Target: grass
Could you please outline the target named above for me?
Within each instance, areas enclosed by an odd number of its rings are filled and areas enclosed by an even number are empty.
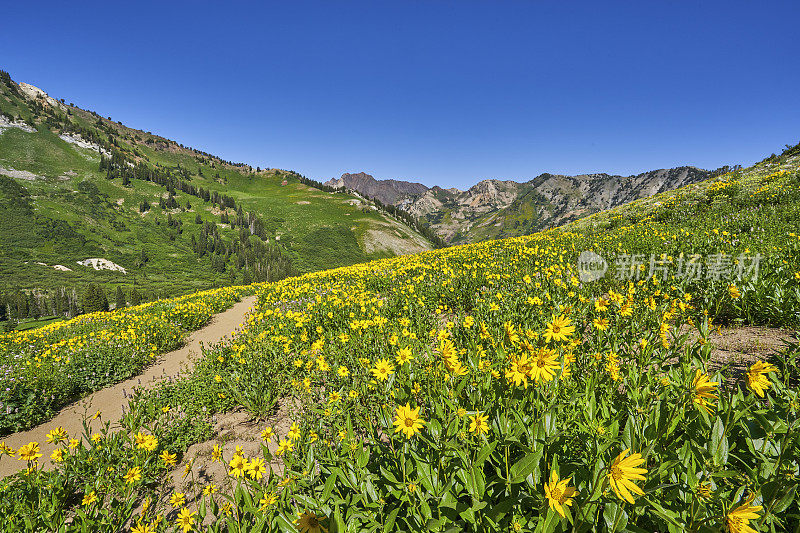
[[[171,217],[184,223],[182,235],[164,225],[168,213],[157,207],[158,198],[167,194],[163,186],[135,179],[125,188],[119,179],[108,180],[99,169],[99,153],[62,141],[45,121],[64,120],[64,111],[46,108],[37,112],[0,82],[0,110],[37,123],[37,132],[29,133],[11,127],[0,134],[0,166],[31,172],[44,178],[31,181],[17,180],[29,191],[34,213],[15,210],[0,218],[0,269],[11,274],[0,277],[0,290],[69,287],[81,287],[93,281],[112,291],[117,285],[153,295],[168,295],[231,284],[232,262],[229,258],[225,273],[215,271],[208,256],[197,258],[191,247],[191,236],[198,238],[200,227],[193,222],[198,212],[204,220],[217,223],[222,238],[231,243],[239,234],[222,223],[212,204],[177,190],[175,197],[181,206],[191,203],[190,210],[172,210]],[[257,172],[250,167],[229,165],[214,157],[183,148],[166,139],[101,119],[86,111],[72,107],[68,119],[74,127],[85,128],[148,165],[184,169],[191,184],[232,197],[244,210],[256,213],[264,223],[269,239],[300,273],[385,257],[387,252],[368,254],[357,244],[366,230],[376,223],[389,220],[388,215],[373,211],[363,212],[347,203],[355,198],[342,193],[329,193],[301,184],[294,173],[277,170]],[[129,274],[92,271],[75,263],[89,257],[104,257],[128,269]],[[138,211],[142,200],[155,206],[143,216]],[[143,249],[150,259],[141,267],[135,266]],[[67,265],[73,272],[58,272],[49,267],[55,264]],[[55,237],[51,236],[53,225],[62,228]],[[241,282],[243,274],[237,270],[234,282]]]
[[[74,448],[61,443],[58,468],[44,473],[31,458],[29,471],[0,484],[0,508],[10,529],[24,527],[27,516],[38,529],[57,529],[70,516],[70,528],[94,529],[126,523],[175,532],[179,513],[215,530],[295,531],[314,523],[336,531],[719,531],[745,508],[749,525],[760,531],[792,531],[800,521],[797,499],[800,449],[796,385],[800,350],[795,342],[750,368],[744,379],[711,357],[717,327],[739,323],[800,329],[800,160],[790,153],[742,171],[530,236],[485,242],[314,273],[257,287],[258,304],[241,335],[206,349],[189,375],[134,397],[120,430],[80,436]],[[763,253],[759,274],[736,277],[734,269],[716,279],[611,270],[598,281],[581,280],[577,257],[588,249],[606,258],[635,253],[675,261],[681,252],[701,255]],[[251,414],[247,429],[264,437],[239,449],[219,438],[211,459],[186,453],[190,445],[211,438],[214,416],[236,410]],[[151,503],[139,513],[132,511],[145,497]],[[279,419],[291,422],[274,434]]]
[[[24,319],[19,321],[16,330],[21,331],[38,328],[64,320],[63,317],[52,316],[48,317],[43,317],[36,319]]]

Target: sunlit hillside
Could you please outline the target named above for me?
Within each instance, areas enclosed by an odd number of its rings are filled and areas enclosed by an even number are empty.
[[[334,192],[290,170],[264,169],[228,161],[149,132],[138,130],[51,97],[36,87],[15,81],[0,70],[0,273],[0,290],[18,300],[18,291],[25,291],[29,307],[34,293],[37,307],[47,308],[40,314],[65,314],[50,303],[57,296],[67,298],[80,309],[83,292],[90,283],[100,284],[111,296],[119,286],[129,300],[134,290],[148,299],[220,286],[282,279],[286,276],[429,249],[433,246],[409,220],[397,218],[356,196]]]
[[[123,526],[134,531],[367,531],[739,531],[747,523],[763,531],[794,531],[800,522],[797,493],[800,470],[800,431],[796,328],[800,327],[800,157],[797,146],[754,166],[527,237],[491,241],[370,262],[257,285],[258,302],[241,334],[205,350],[188,375],[134,395],[120,432],[108,427],[94,435],[53,435],[54,470],[39,469],[37,453],[50,454],[44,443],[6,452],[0,461],[21,461],[31,469],[0,482],[0,510],[7,528],[90,530]],[[44,346],[59,340],[59,329],[45,335],[16,333],[0,339],[6,379],[0,387],[14,390],[21,374],[31,381],[54,361]],[[727,356],[715,346],[729,331],[744,334],[758,325],[781,339],[781,348],[764,354],[754,344],[739,359]],[[99,362],[109,357],[98,347],[95,354]],[[59,342],[70,342],[67,328]]]

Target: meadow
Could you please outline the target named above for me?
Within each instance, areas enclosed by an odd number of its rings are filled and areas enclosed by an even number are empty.
[[[797,155],[790,155],[531,236],[468,245],[367,263],[257,285],[258,304],[240,335],[208,348],[187,377],[135,395],[119,430],[66,436],[55,427],[49,438],[62,444],[54,471],[39,468],[36,442],[17,450],[1,449],[0,461],[27,461],[29,470],[0,482],[0,509],[6,530],[239,531],[560,531],[703,532],[796,531],[800,520],[797,498],[800,450],[797,342],[790,340],[768,359],[735,366],[714,356],[713,342],[720,329],[754,324],[791,329],[800,327],[800,180]],[[212,483],[191,483],[201,473],[183,456],[190,445],[211,438],[213,417],[238,409],[246,412],[261,430],[260,454],[220,444],[209,457],[223,466],[225,477]],[[588,251],[605,261],[608,271],[578,267]],[[275,423],[278,408],[293,422],[282,432]],[[189,481],[188,489],[175,490],[175,476]]]
[[[113,312],[95,312],[35,329],[0,334],[0,412],[4,413],[0,421],[0,436],[32,427],[48,419],[62,407],[86,394],[136,375],[159,355],[180,345],[186,333],[200,328],[215,314],[227,308],[249,290],[245,286],[200,292],[169,300],[159,300]]]

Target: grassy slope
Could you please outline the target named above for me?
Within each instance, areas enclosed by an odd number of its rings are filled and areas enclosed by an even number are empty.
[[[201,227],[193,223],[198,212],[204,220],[220,221],[211,204],[178,191],[175,197],[182,207],[191,202],[192,210],[171,210],[172,217],[184,221],[182,236],[163,224],[167,214],[158,207],[158,198],[167,194],[162,186],[134,179],[129,187],[123,187],[120,179],[108,180],[99,170],[99,154],[62,140],[40,120],[50,111],[40,112],[35,134],[11,127],[0,134],[0,163],[2,167],[31,172],[45,179],[17,180],[31,195],[36,217],[17,211],[0,219],[0,289],[67,286],[75,286],[93,281],[111,284],[135,285],[172,294],[230,283],[230,274],[212,271],[208,258],[197,259],[189,242]],[[180,146],[160,137],[126,127],[71,106],[71,122],[98,131],[150,165],[187,168],[194,185],[232,196],[246,210],[259,214],[272,236],[280,236],[281,248],[299,272],[346,265],[391,255],[387,252],[367,254],[358,244],[365,231],[381,227],[388,217],[376,211],[364,212],[348,203],[353,197],[343,194],[331,194],[306,186],[290,173],[272,170],[256,173],[254,168],[227,165],[220,160]],[[26,100],[14,95],[0,82],[0,110],[33,122],[34,111]],[[128,275],[77,266],[76,261],[90,257],[104,257],[129,269]],[[41,220],[67,221],[74,231],[74,238],[48,239]],[[135,266],[142,249],[151,259],[141,270]],[[154,205],[146,215],[139,215],[138,205],[144,200]],[[224,237],[231,239],[237,234],[226,225],[219,228]],[[74,272],[59,272],[49,267],[57,263],[72,268]],[[96,192],[79,187],[84,180],[96,185]]]

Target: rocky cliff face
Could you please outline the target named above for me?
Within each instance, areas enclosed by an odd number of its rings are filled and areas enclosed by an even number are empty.
[[[329,180],[325,185],[357,191],[362,195],[373,199],[377,199],[385,205],[396,205],[402,201],[411,198],[415,198],[425,193],[429,188],[423,184],[397,180],[377,180],[371,175],[362,172],[354,174],[345,173],[338,179]]]
[[[435,213],[436,209],[430,207],[441,204],[460,213],[464,219],[483,214],[507,207],[519,196],[519,192],[525,185],[512,181],[503,181],[491,179],[481,181],[466,191],[461,191],[457,189],[445,189],[434,187],[410,204],[405,210],[418,217],[426,217]]]
[[[481,181],[466,191],[437,187],[429,188],[422,184],[393,180],[376,180],[368,174],[344,174],[339,180],[331,180],[325,184],[354,190],[365,196],[393,205],[427,221],[431,228],[448,242],[461,243],[526,234],[562,224],[590,214],[708,178],[710,172],[692,167],[680,167],[672,169],[659,169],[627,177],[602,173],[573,176],[543,174],[526,183],[504,180],[489,179]]]

